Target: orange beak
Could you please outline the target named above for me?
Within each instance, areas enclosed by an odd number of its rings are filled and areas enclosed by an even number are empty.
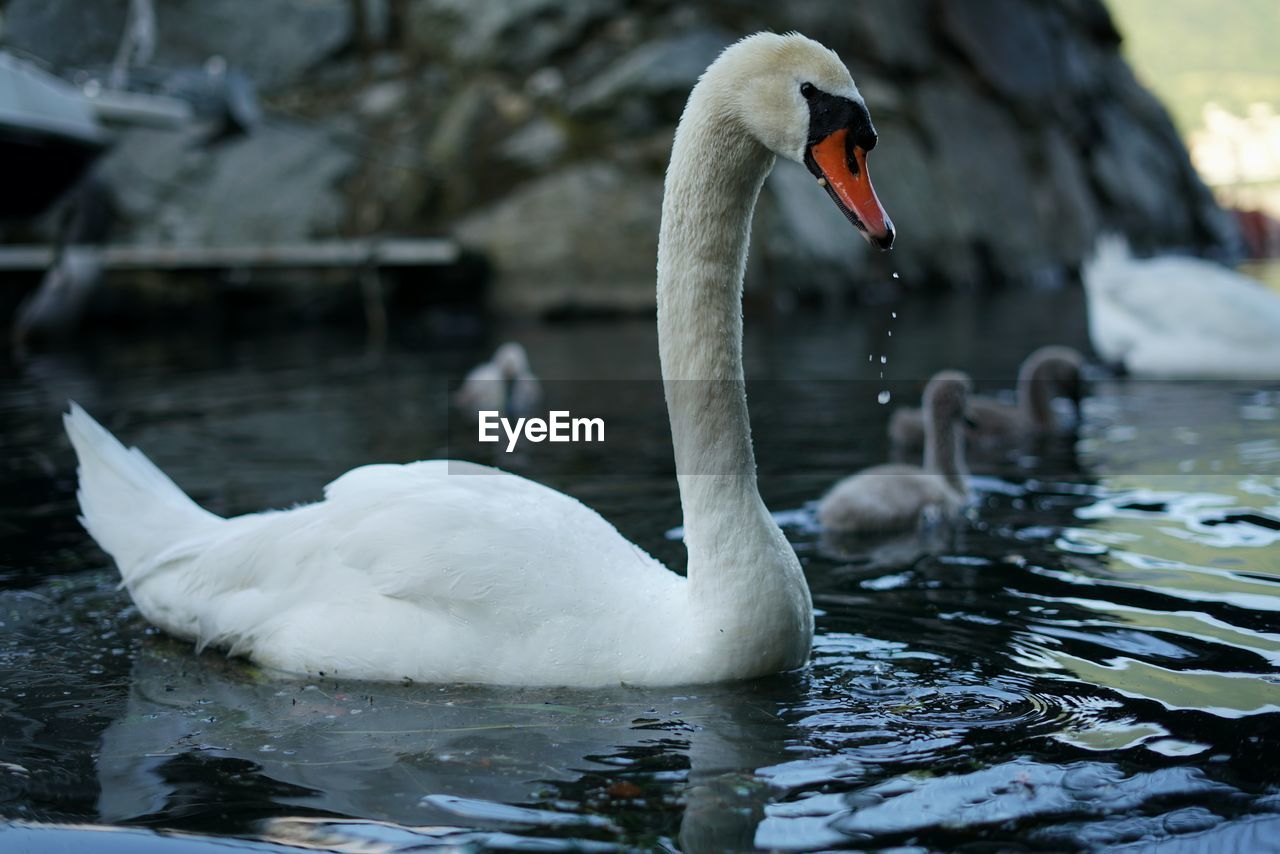
[[[848,128],[840,128],[809,147],[809,158],[820,173],[819,180],[846,216],[864,235],[869,242],[883,250],[889,249],[893,244],[895,232],[892,222],[877,197],[867,169],[866,160],[867,152],[862,147],[850,144]]]

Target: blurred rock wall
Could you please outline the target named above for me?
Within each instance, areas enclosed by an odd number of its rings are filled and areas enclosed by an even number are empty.
[[[256,79],[271,117],[253,136],[205,146],[179,132],[129,130],[104,165],[127,221],[122,231],[133,240],[240,242],[385,232],[454,234],[494,262],[494,307],[516,311],[642,309],[651,305],[661,184],[675,121],[698,74],[732,40],[759,29],[798,30],[825,42],[844,57],[868,102],[881,137],[869,165],[883,202],[899,228],[898,247],[888,256],[871,253],[802,168],[781,162],[767,185],[757,217],[748,287],[781,300],[858,291],[872,297],[893,288],[1050,282],[1070,279],[1101,229],[1123,230],[1139,246],[1210,250],[1232,242],[1232,228],[1197,177],[1166,114],[1120,58],[1118,36],[1101,0],[829,0],[674,2],[643,0],[165,0],[157,3],[159,64],[196,64],[216,53]],[[0,39],[65,69],[109,62],[125,18],[126,0],[11,0],[3,7]]]

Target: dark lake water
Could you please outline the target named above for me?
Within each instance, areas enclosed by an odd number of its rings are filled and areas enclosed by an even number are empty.
[[[805,670],[747,684],[673,689],[541,690],[293,681],[156,634],[115,587],[115,571],[75,522],[73,459],[58,416],[74,398],[129,444],[136,444],[206,507],[226,515],[317,499],[323,484],[359,463],[462,455],[495,462],[579,496],[673,568],[684,565],[666,417],[653,396],[658,361],[652,323],[633,321],[505,328],[465,346],[398,345],[373,354],[356,335],[310,329],[247,340],[199,334],[88,341],[76,353],[37,357],[0,372],[0,807],[0,849],[134,851],[298,846],[370,851],[449,846],[535,851],[663,847],[691,851],[859,848],[1090,850],[1165,843],[1163,850],[1277,850],[1280,815],[1280,383],[1146,383],[1095,377],[1077,441],[1052,442],[1007,458],[973,462],[980,497],[958,532],[937,538],[854,544],[825,541],[812,522],[812,503],[838,477],[887,458],[885,419],[936,367],[964,367],[983,389],[1010,388],[1019,358],[1043,343],[1085,344],[1078,292],[912,301],[847,313],[748,319],[746,347],[761,491],[803,559],[818,613],[812,664]],[[607,416],[606,446],[506,455],[473,445],[447,406],[447,389],[504,338],[524,341],[552,396],[576,413]]]

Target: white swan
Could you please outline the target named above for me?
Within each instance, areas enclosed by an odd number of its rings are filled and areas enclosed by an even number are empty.
[[[752,210],[776,154],[806,163],[869,240],[886,248],[893,230],[871,187],[865,160],[876,138],[861,96],[836,54],[800,35],[756,34],[726,49],[694,87],[676,133],[664,194],[658,263],[659,344],[688,550],[688,579],[670,572],[579,501],[527,480],[486,467],[443,461],[361,467],[331,483],[321,503],[224,520],[198,507],[137,450],[127,450],[74,404],[65,424],[80,460],[80,502],[87,530],[115,560],[142,615],[172,634],[225,648],[281,670],[368,679],[594,686],[621,682],[656,685],[747,678],[803,665],[813,636],[811,600],[798,560],[758,494],[745,397],[741,353],[741,289]]]
[[[841,480],[819,501],[818,519],[824,530],[855,534],[876,534],[903,531],[916,526],[926,515],[953,516],[966,505],[968,491],[964,455],[964,432],[970,379],[959,371],[941,371],[926,384],[923,396],[926,441],[923,467],[895,464],[875,466]]]
[[[1123,238],[1103,237],[1083,271],[1088,309],[1090,336],[1095,350],[1105,361],[1122,365],[1135,376],[1171,378],[1280,378],[1280,296],[1254,280],[1219,265],[1199,259],[1173,256],[1135,260]]]
[[[453,399],[456,406],[469,410],[496,410],[513,415],[523,415],[533,411],[541,399],[541,383],[531,369],[525,348],[516,341],[503,343],[495,352],[491,360],[478,365],[468,373]]]
[[[1051,434],[1060,427],[1051,404],[1055,398],[1064,397],[1072,401],[1079,416],[1079,404],[1082,394],[1082,356],[1073,348],[1052,345],[1036,349],[1024,359],[1018,373],[1016,406],[982,395],[969,395],[967,413],[971,424],[965,431],[966,450],[977,451],[1014,444],[1030,436]],[[891,416],[887,433],[894,445],[911,449],[923,447],[925,439],[925,424],[921,408],[899,407]]]

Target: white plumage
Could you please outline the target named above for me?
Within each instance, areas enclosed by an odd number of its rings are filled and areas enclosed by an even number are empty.
[[[1088,306],[1090,334],[1095,351],[1105,360],[1123,366],[1135,376],[1163,378],[1280,378],[1280,296],[1256,281],[1217,264],[1199,259],[1170,256],[1136,260],[1123,238],[1103,238],[1083,272]]]

